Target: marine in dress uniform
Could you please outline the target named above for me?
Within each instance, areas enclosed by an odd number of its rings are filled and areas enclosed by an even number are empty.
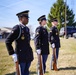
[[[49,47],[48,36],[48,32],[46,28],[45,29],[46,19],[45,15],[42,15],[42,16],[38,18],[38,20],[40,24],[40,26],[36,28],[35,35],[35,40],[34,38],[35,44],[35,45],[37,53],[42,55],[43,65],[44,72],[45,74],[46,68],[46,62],[48,57],[49,51]],[[44,22],[43,23],[43,21],[44,21]],[[42,24],[43,24],[43,25],[42,26]]]
[[[20,65],[20,67],[21,75],[29,75],[29,68],[31,64],[31,62],[33,59],[33,54],[32,49],[30,45],[30,33],[29,28],[25,25],[29,22],[28,21],[29,16],[28,15],[29,11],[28,10],[26,11],[21,12],[15,15],[19,16],[18,17],[20,22],[21,23],[13,27],[12,31],[11,32],[6,39],[5,44],[6,42],[6,45],[9,55],[12,55],[13,58],[15,63],[18,61]],[[12,42],[15,41],[15,50],[13,49]]]
[[[56,18],[53,18],[52,21],[52,27],[50,29],[50,41],[52,49],[54,49],[55,47],[56,51],[56,65],[57,63],[59,52],[60,44],[59,33],[57,27],[58,22]],[[52,54],[51,69],[53,69],[52,66],[52,64],[54,60],[54,55]]]

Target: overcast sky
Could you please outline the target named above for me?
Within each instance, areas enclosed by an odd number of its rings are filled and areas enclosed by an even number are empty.
[[[27,10],[31,11],[29,12],[29,16],[30,16],[28,25],[32,25],[32,29],[33,27],[34,29],[38,26],[38,22],[37,21],[38,17],[44,14],[47,16],[48,16],[48,14],[50,11],[50,9],[54,2],[55,4],[56,0],[3,0],[1,1],[0,2],[0,27],[12,27],[17,24],[19,23],[18,19],[16,15],[16,13],[26,10]],[[75,11],[76,7],[75,9],[76,5],[76,1],[74,0],[67,0],[67,4],[69,5],[70,9],[73,9],[74,13],[75,15],[76,13],[76,9]],[[76,15],[75,18],[76,20]]]

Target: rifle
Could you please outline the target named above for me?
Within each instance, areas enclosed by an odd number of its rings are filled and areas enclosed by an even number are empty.
[[[39,75],[43,75],[43,66],[42,61],[42,57],[39,53],[38,55],[38,61],[37,70],[37,74]]]
[[[53,68],[54,70],[58,71],[57,67],[56,58],[56,48],[53,48],[53,53],[54,57]]]
[[[15,64],[16,66],[16,74],[19,75],[20,75],[19,66],[18,60]]]

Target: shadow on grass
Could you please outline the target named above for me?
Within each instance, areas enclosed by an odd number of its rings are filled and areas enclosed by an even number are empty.
[[[49,71],[44,72],[47,73],[49,73]]]
[[[7,75],[15,75],[17,73],[14,72],[12,73],[4,74]]]
[[[66,67],[64,68],[59,68],[59,70],[76,70],[76,67]]]
[[[36,75],[38,74],[34,71],[29,73],[31,74],[29,75]],[[17,73],[14,72],[12,73],[4,74],[7,75],[15,75]],[[49,73],[47,70],[46,73]]]
[[[37,75],[37,72],[30,72],[30,75]],[[46,71],[46,74],[50,72]]]
[[[7,75],[15,75],[16,73],[17,72],[13,72],[13,73],[4,74]],[[30,75],[38,74],[36,72],[30,72]]]
[[[38,74],[34,71],[29,73],[31,74],[29,75],[34,75]]]

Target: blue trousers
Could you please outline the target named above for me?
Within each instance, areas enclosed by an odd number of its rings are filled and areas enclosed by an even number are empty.
[[[58,60],[59,52],[59,48],[56,48],[56,62]],[[52,61],[54,61],[54,55],[52,54],[51,66],[51,70],[52,68]]]
[[[29,63],[20,63],[20,67],[21,75],[29,75],[29,68],[31,64],[31,62]]]
[[[56,61],[58,58],[59,52],[59,48],[56,48]],[[52,62],[54,59],[54,55],[52,53]]]
[[[42,55],[43,66],[44,72],[45,74],[46,68],[46,63],[48,56],[49,55]]]

